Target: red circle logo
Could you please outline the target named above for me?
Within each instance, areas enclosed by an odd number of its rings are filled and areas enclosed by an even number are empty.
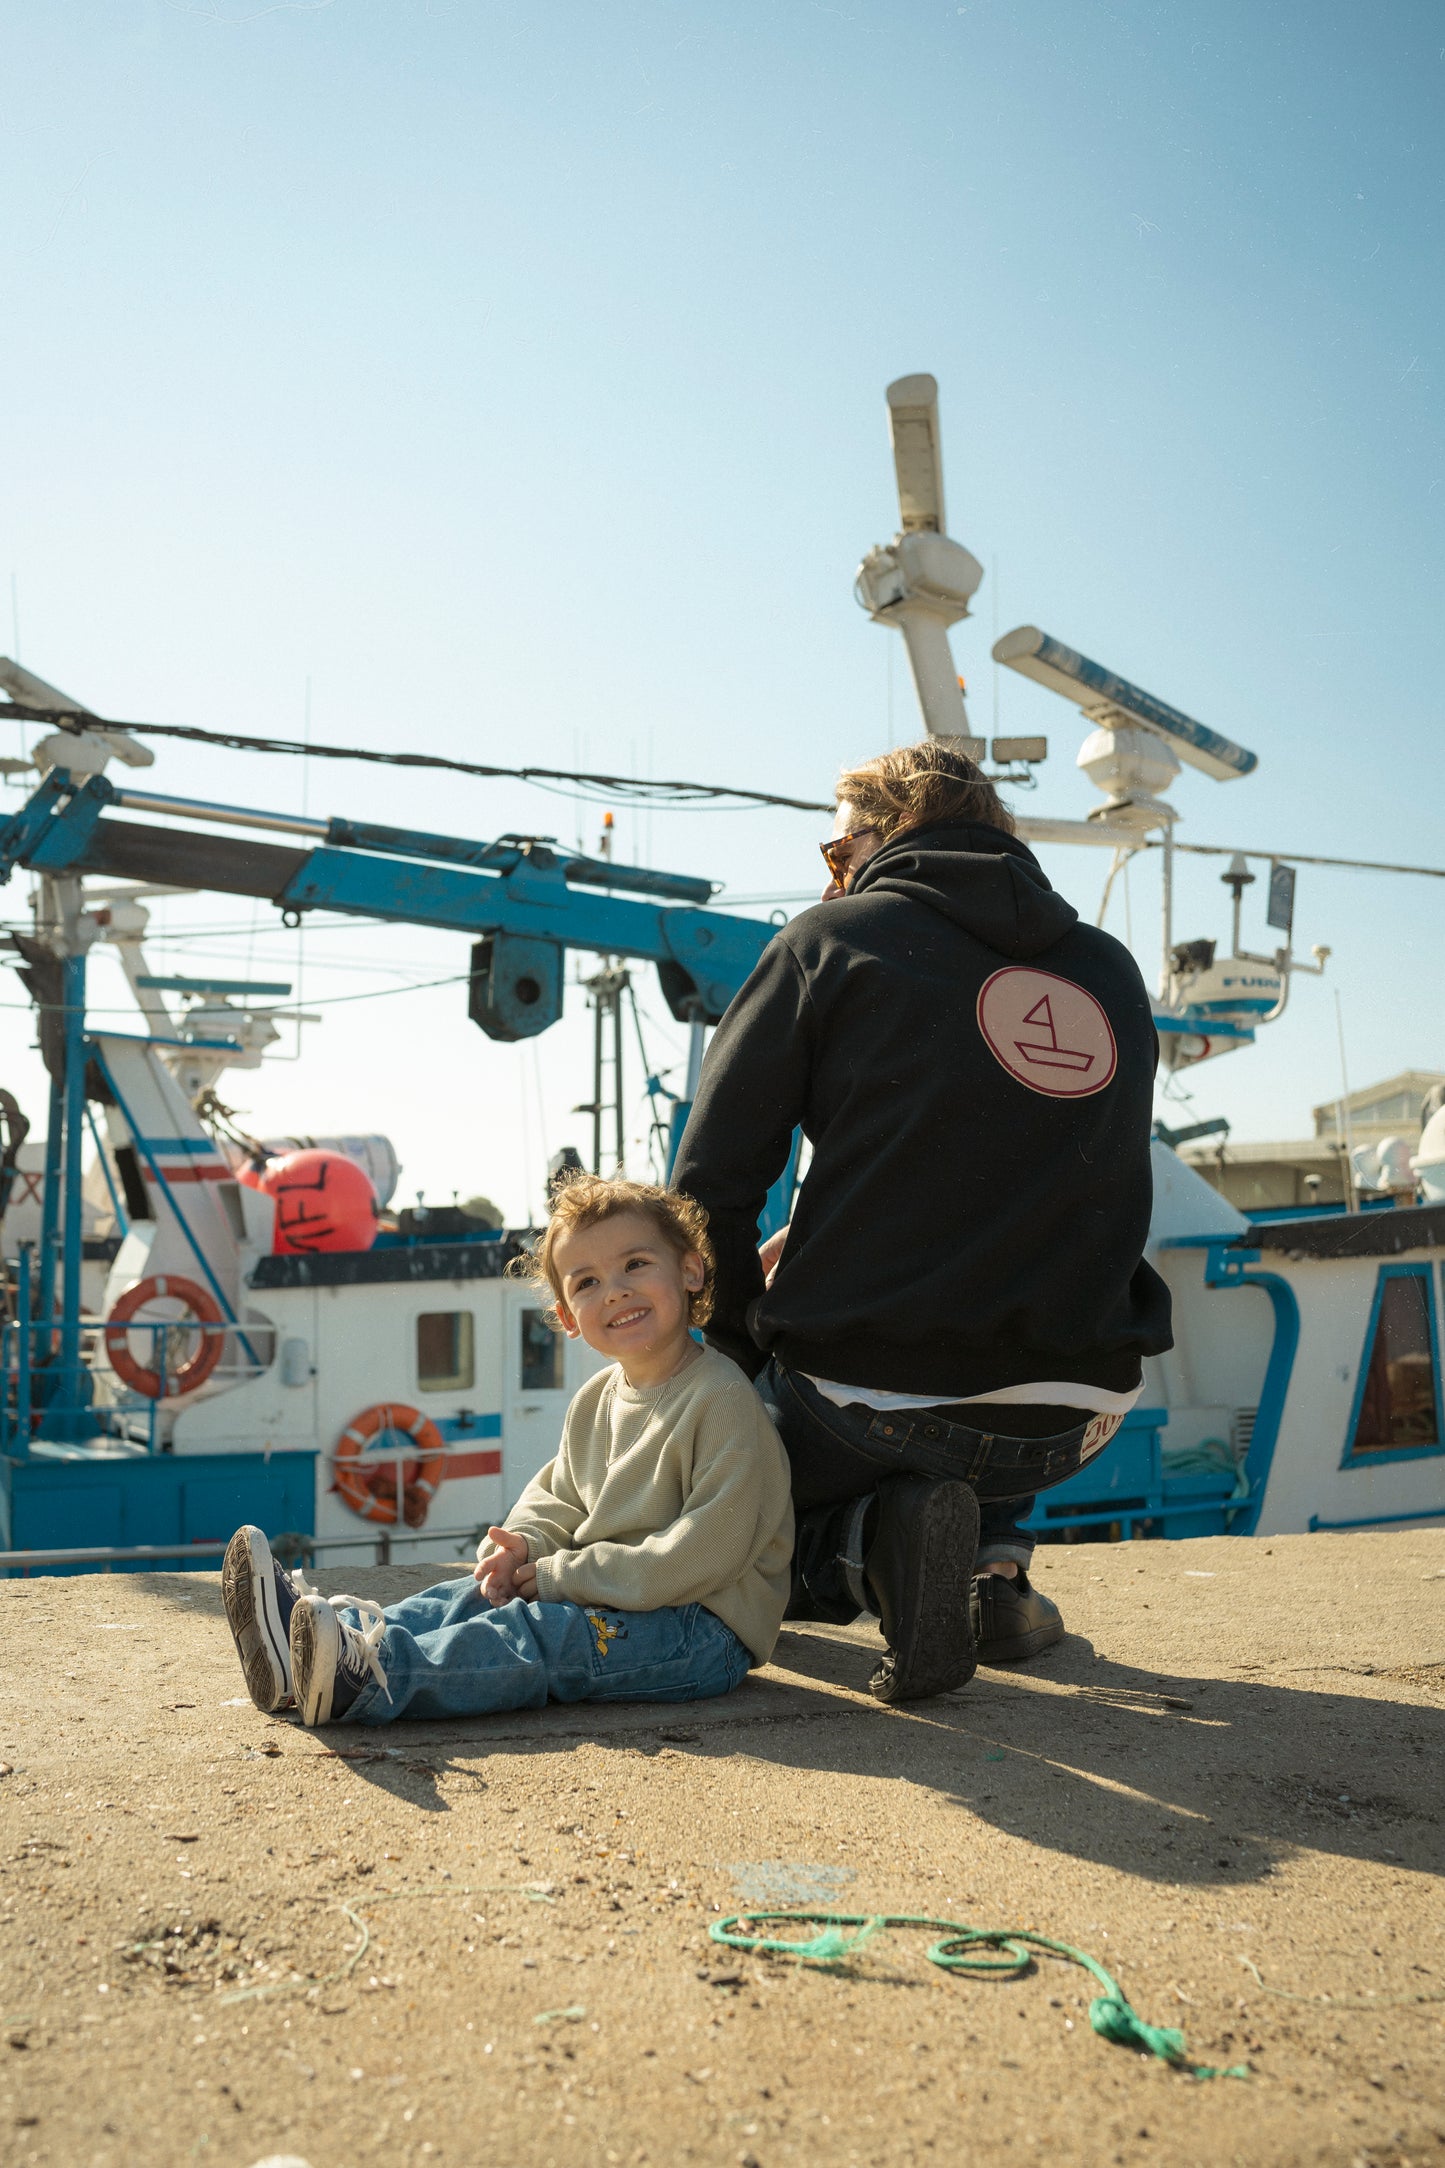
[[[1022,967],[1008,967],[993,974],[979,991],[976,1014],[980,1030],[992,1054],[1015,1079],[1039,1094],[1070,1099],[1092,1095],[1110,1083],[1117,1066],[1117,1045],[1104,1009],[1092,995],[1074,983],[1052,974]]]

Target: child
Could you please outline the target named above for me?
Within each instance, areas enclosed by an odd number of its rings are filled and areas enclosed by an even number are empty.
[[[476,1570],[387,1608],[351,1597],[322,1598],[276,1566],[259,1529],[243,1528],[232,1538],[222,1575],[225,1607],[253,1701],[271,1712],[293,1695],[303,1723],[388,1723],[400,1717],[448,1717],[582,1700],[688,1701],[726,1693],[771,1655],[789,1592],[793,1528],[788,1466],[780,1441],[753,1386],[726,1357],[702,1347],[690,1335],[710,1314],[713,1259],[704,1213],[691,1199],[640,1183],[580,1175],[559,1192],[529,1272],[551,1295],[560,1327],[613,1361],[584,1385],[569,1407],[558,1453],[479,1548]]]

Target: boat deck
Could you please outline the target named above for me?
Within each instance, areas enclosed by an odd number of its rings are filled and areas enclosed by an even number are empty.
[[[511,2161],[524,2168],[691,2161],[735,2168],[1011,2159],[1079,2163],[1423,2164],[1445,2162],[1445,1963],[1440,1778],[1445,1762],[1445,1529],[1395,1533],[1059,1547],[1040,1555],[1040,1581],[1063,1605],[1070,1638],[1026,1670],[984,1672],[959,1695],[900,1712],[866,1697],[872,1631],[788,1628],[772,1665],[726,1701],[691,1707],[628,1706],[311,1735],[244,1702],[213,1575],[129,1575],[6,1581],[0,1749],[1,2126],[7,2160],[69,2168],[242,2168],[281,2153],[327,2168]],[[1200,2084],[1091,2033],[1084,1975],[1051,1962],[1016,1982],[951,1979],[925,1963],[923,1934],[881,1936],[843,1971],[735,1955],[707,1941],[707,1925],[746,1902],[1027,1926],[1098,1956],[1146,2020],[1181,2027],[1201,2061],[1251,2064],[1252,2078]],[[383,1601],[430,1576],[396,1567],[348,1576]]]

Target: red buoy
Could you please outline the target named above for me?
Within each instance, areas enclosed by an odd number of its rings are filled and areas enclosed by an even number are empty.
[[[368,1250],[376,1239],[377,1195],[364,1169],[341,1151],[316,1148],[294,1152],[268,1162],[255,1185],[276,1203],[274,1252],[288,1254]]]

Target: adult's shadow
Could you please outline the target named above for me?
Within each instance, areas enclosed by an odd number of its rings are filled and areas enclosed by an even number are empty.
[[[1439,1865],[1437,1775],[1445,1749],[1445,1708],[1402,1699],[1386,1677],[1363,1679],[1352,1694],[1202,1673],[1162,1675],[1105,1659],[1083,1637],[1073,1636],[1027,1668],[980,1670],[968,1687],[935,1700],[877,1712],[876,1724],[762,1727],[747,1743],[755,1758],[801,1767],[849,1765],[868,1775],[895,1774],[929,1786],[965,1813],[1029,1843],[1169,1886],[1251,1884],[1267,1877],[1278,1862],[1303,1849],[1434,1872]],[[786,1635],[776,1659],[792,1675],[861,1689],[877,1653],[876,1636],[812,1628]]]

